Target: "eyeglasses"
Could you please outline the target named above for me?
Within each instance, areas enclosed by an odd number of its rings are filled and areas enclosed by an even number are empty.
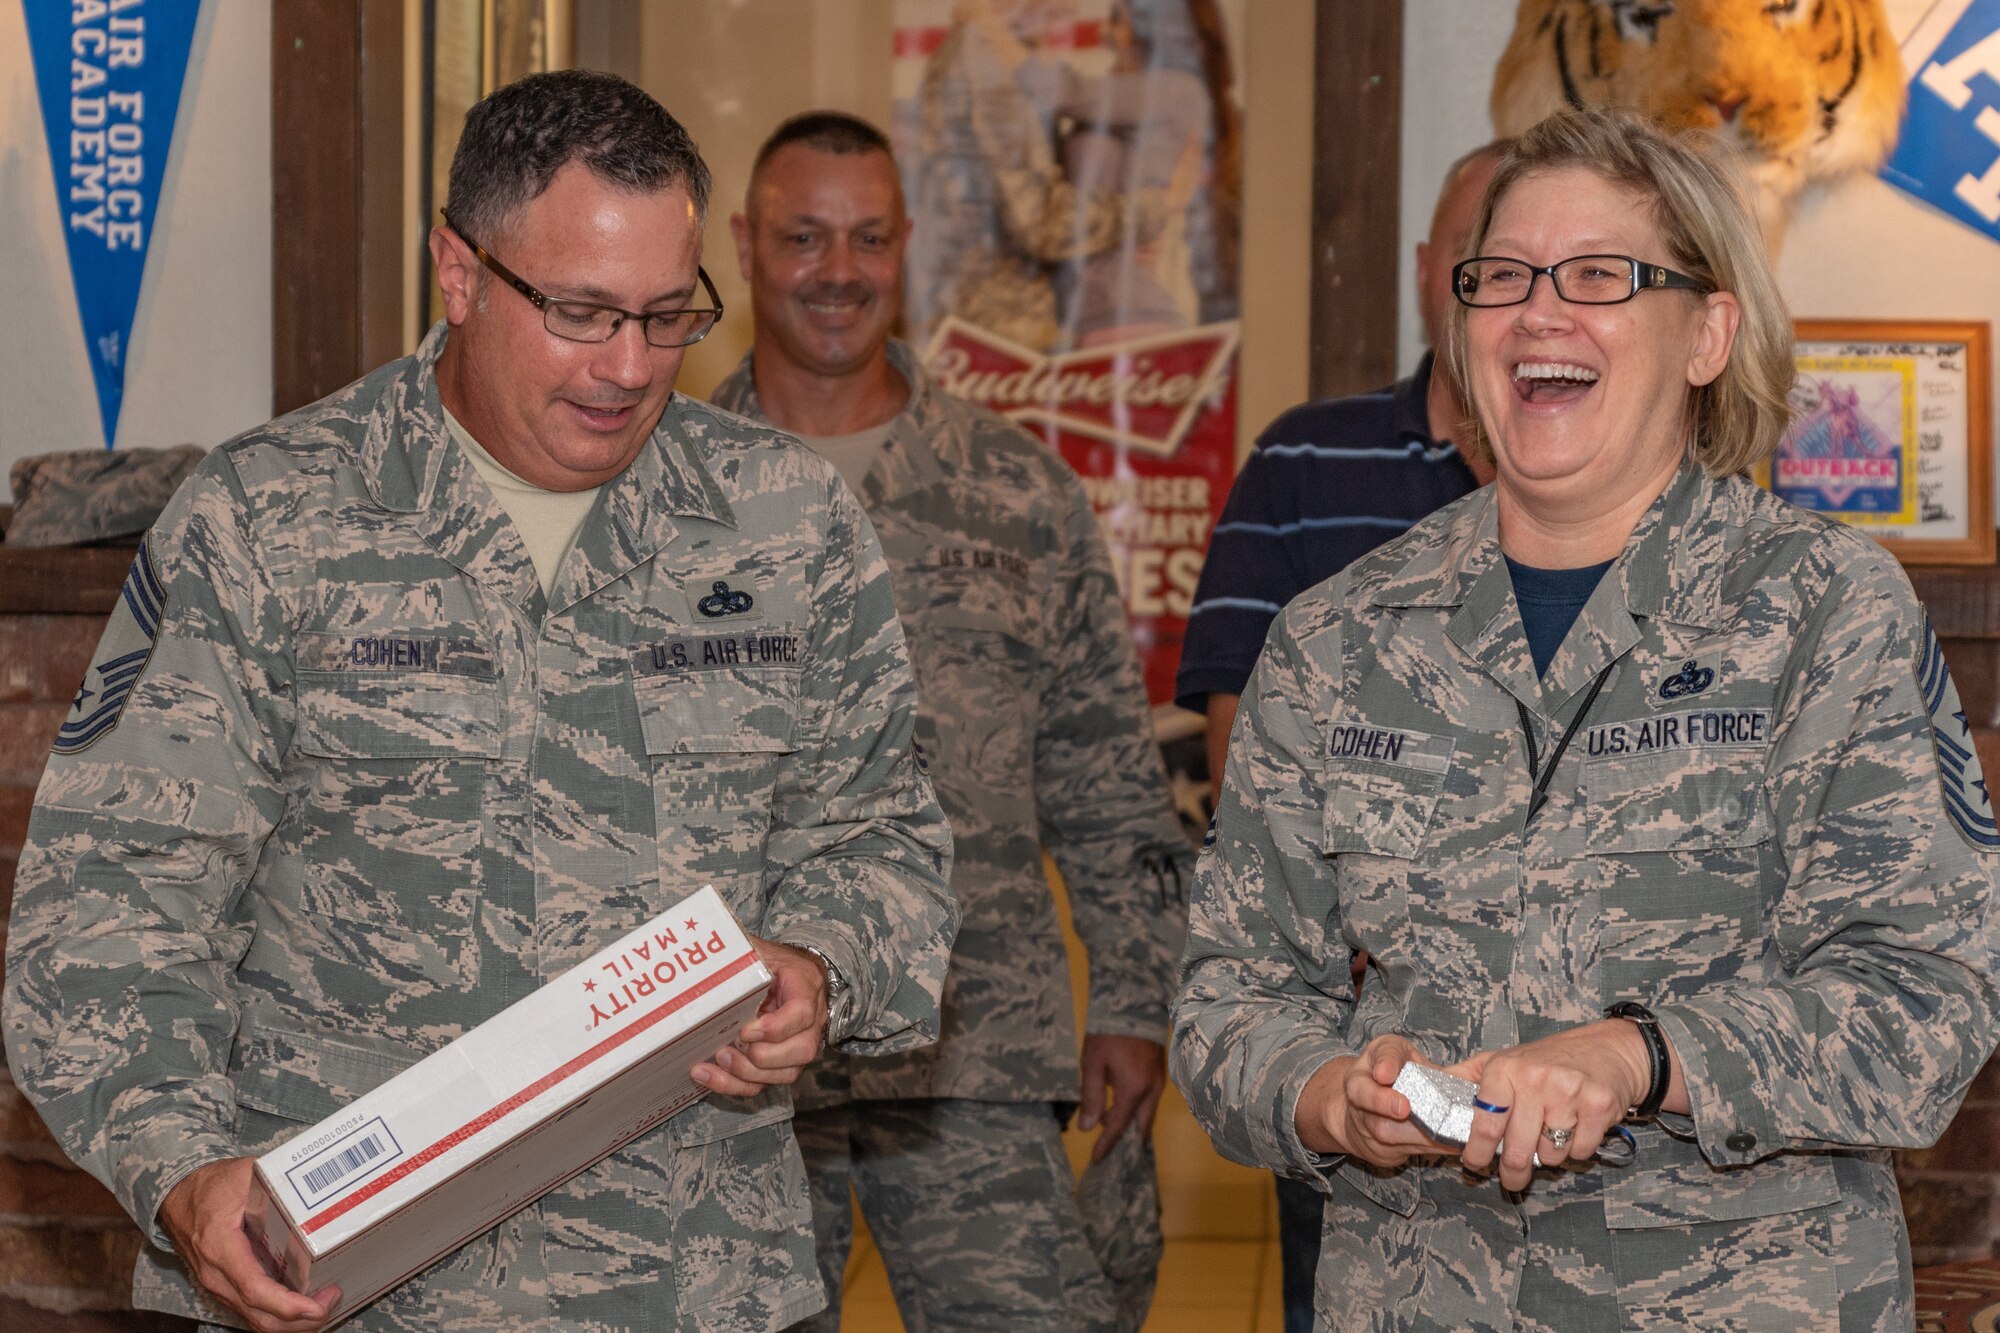
[[[1453,268],[1453,288],[1458,301],[1469,307],[1504,307],[1525,303],[1530,299],[1535,278],[1547,274],[1559,298],[1572,304],[1605,305],[1629,301],[1641,290],[1676,288],[1706,292],[1709,286],[1681,273],[1622,255],[1582,255],[1540,268],[1516,258],[1478,256],[1461,262]]]
[[[670,348],[691,345],[709,334],[724,312],[717,291],[705,270],[698,266],[697,273],[710,307],[640,312],[592,302],[548,297],[513,273],[465,233],[447,214],[445,222],[487,268],[514,288],[541,311],[547,331],[560,338],[581,343],[603,343],[614,337],[627,319],[641,322],[645,341],[653,347]]]

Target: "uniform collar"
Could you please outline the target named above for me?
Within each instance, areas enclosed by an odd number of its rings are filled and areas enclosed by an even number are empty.
[[[946,474],[929,440],[946,424],[948,407],[934,381],[903,340],[890,339],[886,350],[889,361],[909,386],[909,397],[901,413],[892,421],[888,441],[872,463],[861,487],[863,503],[871,509],[940,483]],[[753,348],[712,394],[716,406],[762,421],[768,421],[755,387]]]
[[[525,545],[463,451],[449,439],[436,378],[436,364],[448,337],[448,325],[441,320],[427,335],[414,356],[376,372],[389,377],[368,419],[358,464],[373,500],[387,511],[422,515],[418,523],[428,542],[455,565],[538,616],[542,593]],[[631,466],[604,487],[554,588],[553,606],[558,610],[641,562],[674,538],[677,517],[703,518],[734,527],[734,516],[706,467],[688,426],[689,403],[677,393]]]
[[[732,510],[708,468],[702,439],[717,424],[707,411],[678,392],[671,396],[660,420],[631,465],[604,487],[595,512],[608,516],[610,522],[587,521],[554,586],[550,605],[557,612],[584,598],[652,557],[682,533],[682,519],[706,520],[731,528],[738,526]]]
[[[1447,634],[1514,695],[1534,707],[1550,708],[1585,687],[1595,675],[1639,641],[1635,618],[1658,618],[1696,629],[1716,628],[1720,621],[1720,589],[1732,505],[1718,502],[1717,486],[1698,465],[1686,464],[1640,520],[1620,557],[1604,578],[1543,677],[1536,678],[1508,572],[1498,544],[1496,490],[1488,486],[1462,504],[1449,522],[1428,532],[1374,593],[1371,601],[1381,607],[1450,609]]]

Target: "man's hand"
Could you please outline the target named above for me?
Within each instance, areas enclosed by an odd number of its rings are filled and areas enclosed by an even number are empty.
[[[1103,1123],[1103,1130],[1093,1146],[1091,1160],[1100,1162],[1129,1127],[1143,1138],[1150,1135],[1158,1105],[1165,1089],[1165,1048],[1160,1044],[1143,1038],[1087,1033],[1082,1046],[1079,1128],[1088,1131]]]
[[[731,1096],[753,1096],[769,1085],[793,1083],[819,1053],[828,1025],[828,981],[824,965],[809,952],[753,937],[751,941],[775,980],[758,1014],[740,1030],[736,1041],[709,1061],[696,1065],[690,1075],[709,1089]]]
[[[337,1288],[327,1287],[307,1298],[269,1277],[242,1227],[255,1158],[245,1157],[217,1162],[197,1169],[177,1184],[161,1204],[159,1218],[191,1276],[204,1289],[245,1319],[257,1333],[310,1333],[321,1328],[340,1296]]]

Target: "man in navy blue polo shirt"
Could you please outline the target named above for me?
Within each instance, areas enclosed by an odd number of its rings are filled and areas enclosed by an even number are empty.
[[[1205,715],[1209,770],[1219,788],[1227,742],[1241,696],[1273,619],[1288,601],[1433,512],[1493,479],[1491,461],[1461,454],[1455,443],[1468,412],[1445,364],[1427,352],[1412,376],[1378,392],[1304,404],[1283,414],[1263,432],[1235,483],[1212,537],[1185,634],[1176,683],[1176,702]],[[1451,301],[1451,270],[1463,250],[1503,144],[1489,144],[1459,159],[1446,174],[1427,240],[1416,247],[1419,304],[1428,339],[1435,348]],[[1322,1202],[1315,1188],[1279,1176],[1278,1187],[1286,1333],[1310,1330]]]

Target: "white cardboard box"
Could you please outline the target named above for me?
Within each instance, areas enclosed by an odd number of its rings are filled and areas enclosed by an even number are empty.
[[[275,1275],[294,1289],[309,1293],[333,1284],[343,1293],[328,1322],[337,1321],[704,1095],[689,1070],[727,1045],[757,1010],[772,979],[718,893],[706,887],[256,1162],[245,1228]]]

